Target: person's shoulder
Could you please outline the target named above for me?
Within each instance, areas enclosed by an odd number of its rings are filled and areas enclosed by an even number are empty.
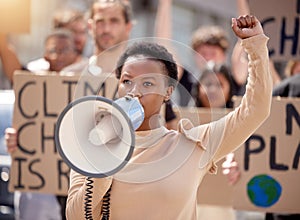
[[[64,68],[63,68],[62,72],[71,72],[80,73],[86,69],[89,64],[89,59],[85,57],[82,57],[79,61],[69,65],[70,66],[68,66]]]
[[[50,65],[49,62],[47,62],[44,58],[40,58],[29,62],[26,66],[26,69],[32,72],[34,72],[44,70],[49,70]]]
[[[296,75],[289,77],[280,82],[279,84],[274,87],[273,92],[273,96],[292,97],[300,97],[300,74],[296,74]]]

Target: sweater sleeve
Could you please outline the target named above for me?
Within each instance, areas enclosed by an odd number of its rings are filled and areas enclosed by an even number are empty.
[[[270,111],[272,95],[272,81],[269,69],[269,62],[267,46],[268,37],[262,34],[242,40],[241,44],[247,53],[249,60],[248,66],[249,74],[246,87],[246,91],[242,99],[240,104],[236,109],[217,121],[195,127],[185,132],[187,136],[196,137],[199,141],[204,149],[204,151],[200,159],[199,167],[202,168],[208,166],[207,168],[214,168],[214,163],[216,162],[229,153],[237,149],[241,144],[245,142],[250,135],[260,126],[269,115]],[[216,169],[211,170],[216,171]]]
[[[248,66],[249,74],[247,82],[245,95],[243,97],[239,106],[225,117],[225,126],[223,139],[213,159],[216,161],[220,159],[229,153],[235,150],[249,138],[255,131],[268,117],[270,113],[272,97],[272,80],[269,68],[269,60],[267,46],[268,38],[264,35],[260,35],[245,39],[241,43],[248,55],[249,62]]]
[[[90,208],[93,219],[100,219],[101,213],[102,198],[110,187],[112,183],[112,177],[102,178],[88,178],[72,170],[71,169],[70,178],[70,187],[69,187],[67,203],[66,208],[66,215],[67,219],[85,219],[86,212],[85,210],[87,206],[84,204],[90,199],[89,209]],[[88,192],[92,192],[89,195]],[[89,199],[88,195],[91,197]]]

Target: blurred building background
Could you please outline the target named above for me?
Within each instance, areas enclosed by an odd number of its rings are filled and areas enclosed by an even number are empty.
[[[205,25],[216,24],[222,26],[227,31],[231,41],[231,49],[236,39],[231,30],[231,17],[236,16],[236,0],[213,0],[209,1],[203,0],[173,0],[173,40],[180,42],[189,47],[192,32],[201,25]],[[31,29],[30,33],[24,34],[9,34],[9,40],[15,47],[19,58],[22,64],[26,64],[30,61],[42,56],[45,36],[51,32],[51,22],[53,13],[58,9],[65,8],[73,8],[84,12],[88,12],[93,0],[45,0],[41,1],[37,0],[31,0]],[[131,38],[149,37],[153,36],[155,18],[157,7],[157,0],[132,0],[134,18],[136,22],[132,32]],[[8,89],[10,85],[4,76],[2,68],[0,68],[0,89]],[[180,53],[183,60],[189,58],[184,53]]]

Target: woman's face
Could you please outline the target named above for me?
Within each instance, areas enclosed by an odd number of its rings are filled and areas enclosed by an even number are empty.
[[[203,44],[196,49],[195,58],[198,68],[203,69],[207,64],[207,62],[212,61],[216,63],[224,63],[226,60],[226,55],[221,47],[215,45]]]
[[[140,102],[144,109],[145,115],[145,119],[142,125],[138,130],[146,130],[153,129],[159,126],[159,116],[161,107],[164,101],[167,97],[171,95],[172,91],[172,87],[168,87],[168,77],[162,62],[144,58],[129,57],[126,61],[122,69],[118,87],[118,92],[120,97],[122,97],[129,93],[131,93],[138,97]]]
[[[201,80],[200,85],[198,88],[199,90],[199,97],[198,97],[201,101],[204,107],[216,108],[223,107],[225,106],[230,97],[230,84],[224,75],[219,73],[215,74],[211,73],[212,74],[208,74]]]
[[[77,54],[74,47],[74,43],[71,38],[67,39],[68,38],[53,37],[48,39],[45,45],[45,47],[44,58],[49,62],[50,66],[49,70],[51,71],[55,71],[59,72],[60,71],[64,68],[72,64],[76,61],[77,55]]]

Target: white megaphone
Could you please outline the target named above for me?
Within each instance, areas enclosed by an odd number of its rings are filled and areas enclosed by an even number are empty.
[[[134,132],[142,123],[144,119],[144,111],[138,99],[127,96],[113,101],[103,97],[97,96],[86,96],[69,103],[59,116],[57,122],[55,133],[55,141],[56,147],[63,160],[68,164],[70,168],[83,175],[93,177],[105,177],[113,175],[124,167],[131,157],[135,144],[135,137]]]

